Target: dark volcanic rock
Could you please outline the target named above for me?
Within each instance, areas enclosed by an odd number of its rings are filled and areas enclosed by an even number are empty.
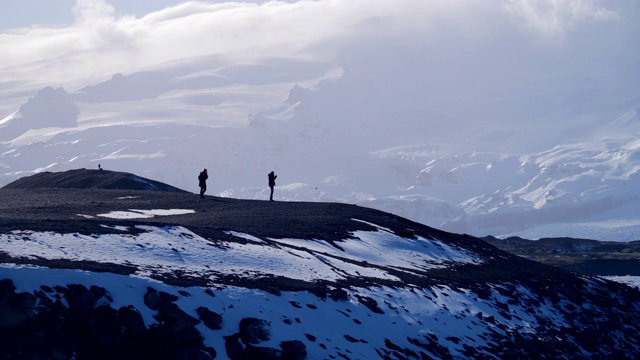
[[[225,346],[226,353],[230,360],[234,360],[241,359],[243,353],[245,348],[241,342],[240,343],[240,338],[239,334],[235,334],[230,336],[224,336]]]
[[[11,282],[11,286],[5,286],[0,295],[0,326],[10,327],[20,325],[25,323],[34,316],[36,299],[34,295],[26,293],[17,293],[6,291],[13,287],[15,291],[15,288]]]
[[[285,341],[280,344],[283,354],[282,358],[289,360],[302,360],[306,358],[307,352],[305,344],[298,340],[294,340],[292,341]]]
[[[144,296],[144,303],[149,309],[154,310],[159,310],[162,304],[162,300],[160,296],[156,290],[150,287],[147,289],[147,293]]]
[[[364,296],[356,295],[356,297],[360,303],[367,307],[368,308],[373,312],[379,314],[384,314],[384,311],[378,307],[377,301],[371,298]]]
[[[91,287],[91,291],[84,286],[72,284],[66,288],[58,287],[69,304],[68,308],[59,300],[42,301],[42,296],[47,297],[46,292],[40,292],[39,298],[27,293],[15,293],[15,287],[11,280],[0,280],[0,353],[4,359],[136,359],[144,358],[165,359],[214,359],[217,351],[203,345],[202,338],[194,325],[200,321],[187,314],[170,301],[163,303],[158,313],[159,323],[147,328],[139,312],[131,307],[124,307],[117,311],[108,304],[103,304],[96,307],[96,294],[106,297],[107,293],[101,287]],[[37,313],[34,310],[37,298],[39,302]]]
[[[239,333],[241,338],[245,343],[252,344],[257,344],[263,341],[266,341],[270,339],[271,335],[270,329],[271,325],[268,321],[260,319],[254,318],[245,318],[240,321],[240,329]]]
[[[200,333],[194,328],[200,321],[191,316],[186,313],[175,304],[173,303],[166,303],[162,305],[156,318],[161,323],[163,328],[170,334],[191,340],[192,339],[197,339],[200,337]]]
[[[127,337],[132,338],[143,335],[146,329],[142,316],[137,309],[136,309],[131,306],[126,307],[121,307],[118,311],[119,318],[124,329],[124,335]]]
[[[255,346],[260,342],[269,340],[271,338],[270,327],[270,323],[264,320],[255,318],[245,318],[240,321],[240,332],[233,335],[224,337],[227,356],[232,360],[254,359],[258,360],[301,360],[305,359],[307,354],[306,345],[298,340],[284,341],[280,343],[280,349],[267,347]]]
[[[107,305],[103,305],[94,309],[89,320],[89,328],[93,337],[94,337],[98,346],[110,348],[117,346],[122,342],[123,338],[122,325],[119,316],[118,311]]]
[[[222,316],[212,311],[205,307],[200,307],[196,310],[199,317],[209,329],[218,330],[222,328],[220,324],[222,323]]]

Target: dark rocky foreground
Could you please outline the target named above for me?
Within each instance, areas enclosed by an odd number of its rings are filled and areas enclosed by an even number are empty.
[[[15,287],[10,280],[0,280],[0,357],[4,359],[138,359],[212,359],[217,357],[216,349],[204,345],[203,338],[194,325],[202,322],[210,330],[220,330],[223,319],[221,315],[205,307],[197,308],[197,319],[183,311],[175,303],[178,297],[149,287],[144,296],[144,306],[156,312],[157,323],[147,327],[138,309],[131,306],[115,309],[110,306],[108,290],[98,286],[69,285],[52,288],[44,286],[33,294],[15,292]],[[237,325],[238,332],[225,338],[226,352],[231,359],[304,359],[306,355],[305,345],[298,340],[282,341],[278,349],[255,346],[261,342],[270,339],[270,325],[267,321],[255,318],[244,318]],[[184,290],[182,296],[190,295]],[[241,346],[240,341],[249,346]]]
[[[382,359],[451,359],[455,358],[544,359],[637,358],[640,354],[640,292],[624,285],[577,274],[512,255],[471,236],[447,233],[383,212],[346,204],[256,201],[211,197],[200,199],[198,195],[179,191],[153,191],[138,188],[148,180],[128,182],[129,174],[80,170],[67,173],[34,176],[0,189],[0,234],[26,230],[86,234],[136,232],[134,225],[182,226],[210,241],[250,241],[228,236],[228,231],[250,234],[263,240],[287,238],[324,241],[339,249],[358,230],[377,230],[369,223],[383,227],[402,237],[436,239],[478,255],[484,260],[480,265],[453,264],[445,269],[426,269],[422,271],[404,271],[391,264],[377,267],[397,276],[399,281],[350,276],[338,281],[304,281],[281,277],[250,278],[231,274],[218,278],[215,283],[188,274],[156,275],[155,279],[176,286],[222,287],[229,285],[262,290],[276,297],[285,291],[312,293],[328,307],[353,299],[372,314],[383,315],[399,312],[392,304],[359,294],[362,289],[406,289],[410,292],[444,287],[486,305],[484,312],[469,314],[480,335],[471,340],[476,346],[465,345],[461,353],[452,353],[445,344],[465,343],[462,336],[439,337],[432,333],[426,319],[404,341],[411,345],[401,345],[387,338],[383,344],[374,344],[356,334],[343,335],[350,343],[374,347]],[[10,279],[0,282],[0,354],[6,359],[203,359],[220,358],[241,359],[304,359],[307,347],[321,341],[311,333],[306,334],[306,343],[284,336],[276,348],[259,345],[270,338],[269,321],[254,313],[231,326],[216,309],[199,308],[196,315],[189,315],[175,304],[176,296],[149,288],[144,296],[144,305],[155,312],[156,325],[146,326],[141,322],[140,309],[111,306],[109,291],[98,284],[90,287],[74,284],[53,288],[43,287],[33,293],[17,293]],[[137,272],[135,266],[59,259],[53,260],[29,257],[13,257],[3,252],[0,244],[1,263],[26,264],[62,269],[81,269],[127,275]],[[193,209],[196,213],[134,220],[110,219],[98,215],[127,209]],[[194,325],[202,323],[214,331],[225,322],[237,331],[225,338],[224,349],[207,347]],[[511,308],[525,308],[532,320],[529,328],[522,329],[513,324],[522,320]],[[358,359],[342,347],[331,358]],[[552,318],[540,311],[542,307],[555,309]],[[64,188],[49,186],[64,178]],[[425,304],[430,304],[434,296],[424,295]],[[94,184],[115,184],[108,190]],[[303,306],[292,301],[293,308]]]

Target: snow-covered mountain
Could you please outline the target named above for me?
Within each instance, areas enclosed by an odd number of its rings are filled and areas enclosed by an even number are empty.
[[[479,235],[517,235],[530,238],[566,236],[623,241],[633,240],[639,237],[638,208],[638,141],[633,137],[638,125],[637,107],[589,132],[599,135],[579,142],[559,144],[549,149],[527,154],[471,150],[472,146],[490,149],[492,144],[507,142],[520,134],[514,131],[470,137],[456,152],[458,131],[444,142],[421,145],[420,121],[431,118],[430,114],[416,115],[416,121],[391,122],[373,114],[384,114],[403,104],[385,103],[386,110],[374,106],[358,107],[358,114],[336,110],[327,116],[327,107],[341,108],[340,102],[353,96],[341,94],[342,83],[350,81],[344,73],[328,70],[321,82],[305,87],[294,85],[285,100],[265,99],[274,104],[270,113],[257,113],[228,122],[234,96],[227,82],[263,82],[254,73],[273,74],[292,64],[274,61],[268,66],[217,70],[224,90],[212,91],[213,81],[202,76],[186,75],[175,69],[128,76],[119,75],[102,84],[73,93],[47,88],[29,98],[19,110],[2,121],[1,179],[5,184],[22,176],[45,170],[64,170],[77,167],[96,168],[100,164],[105,168],[137,172],[184,189],[196,191],[195,175],[203,167],[209,168],[212,175],[210,189],[224,196],[253,199],[265,198],[267,172],[274,169],[279,175],[277,195],[283,200],[337,201],[370,206],[451,231]]]
[[[97,167],[140,174],[189,191],[197,191],[196,175],[205,166],[211,173],[209,191],[229,197],[265,199],[267,173],[273,170],[279,175],[276,196],[282,200],[333,201],[359,204],[385,210],[432,226],[459,233],[533,238],[563,236],[619,241],[640,239],[637,141],[640,99],[640,55],[635,44],[640,32],[637,20],[640,10],[635,2],[492,2],[451,3],[380,0],[375,7],[366,2],[293,1],[258,4],[186,2],[142,17],[118,16],[105,0],[78,1],[75,25],[41,32],[38,27],[1,34],[0,40],[7,51],[0,64],[0,186],[32,173]]]
[[[20,180],[0,190],[0,257],[0,350],[10,358],[107,359],[153,358],[170,359],[301,359],[342,358],[354,359],[457,358],[633,358],[640,352],[639,291],[626,285],[556,269],[500,251],[477,238],[440,231],[388,213],[341,203],[238,200],[172,191],[140,190],[161,188],[157,182],[136,175],[100,170],[76,170],[59,173],[44,173]]]

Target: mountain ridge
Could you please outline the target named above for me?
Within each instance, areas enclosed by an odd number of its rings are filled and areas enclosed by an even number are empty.
[[[47,174],[33,178],[29,188],[0,188],[0,234],[4,304],[0,308],[13,322],[0,323],[0,333],[7,334],[0,346],[9,353],[59,352],[63,358],[133,358],[133,354],[166,352],[158,358],[176,359],[196,351],[202,359],[223,358],[233,359],[256,358],[256,351],[265,359],[303,358],[494,358],[542,356],[558,358],[632,356],[639,353],[640,329],[633,324],[640,314],[640,291],[628,286],[543,265],[503,251],[475,237],[444,232],[391,214],[350,204],[243,200],[176,192],[132,189],[46,188],[36,183],[61,174]],[[29,349],[12,340],[16,331],[28,339],[45,331],[44,326],[69,328],[48,348]],[[68,300],[72,323],[64,316],[44,322],[45,314],[58,313],[56,297]],[[93,171],[74,171],[75,183],[87,187]],[[130,335],[129,312],[142,318],[136,327],[143,338]],[[96,322],[128,324],[123,328],[95,327]],[[262,337],[249,337],[244,330],[249,322]],[[64,275],[24,277],[27,272],[44,272]],[[215,329],[209,328],[211,316],[217,319]],[[77,334],[85,326],[92,330]],[[78,297],[94,300],[83,303]]]

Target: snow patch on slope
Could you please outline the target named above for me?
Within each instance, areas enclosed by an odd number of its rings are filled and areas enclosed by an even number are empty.
[[[375,359],[390,346],[397,346],[417,354],[442,347],[456,357],[463,358],[468,348],[478,349],[480,356],[495,357],[487,341],[497,335],[508,339],[513,332],[536,335],[536,328],[550,324],[559,328],[568,326],[558,309],[562,306],[542,301],[534,310],[527,302],[538,299],[522,287],[515,289],[521,298],[518,303],[501,294],[508,290],[498,285],[490,285],[490,295],[484,300],[465,290],[455,290],[447,286],[434,286],[428,289],[378,287],[374,288],[347,289],[348,300],[338,302],[320,298],[308,292],[281,292],[278,296],[264,291],[228,286],[178,288],[136,276],[128,276],[72,270],[49,269],[29,266],[0,265],[0,278],[13,280],[18,292],[36,293],[44,286],[54,288],[59,285],[80,284],[88,288],[95,285],[106,288],[110,306],[116,309],[131,306],[138,310],[147,326],[157,324],[156,313],[144,304],[144,295],[149,287],[176,297],[175,305],[197,319],[197,309],[203,306],[221,315],[224,320],[220,330],[210,330],[201,322],[195,326],[203,336],[205,344],[216,349],[220,358],[226,358],[224,337],[237,333],[240,320],[250,317],[258,317],[269,322],[271,339],[260,343],[260,346],[277,348],[282,340],[298,340],[306,344],[309,359],[335,358],[347,351],[350,359]],[[376,302],[383,313],[374,312],[359,302],[359,297]]]
[[[95,235],[44,233],[28,231],[17,231],[0,236],[4,252],[11,256],[25,256],[29,258],[60,259],[75,261],[90,261],[136,266],[140,275],[163,272],[167,269],[178,269],[184,273],[214,281],[218,276],[235,275],[242,277],[253,277],[265,275],[285,276],[308,281],[342,279],[345,275],[398,280],[383,268],[390,263],[399,270],[408,272],[447,267],[456,263],[476,264],[482,262],[478,257],[435,240],[422,238],[406,239],[385,231],[355,233],[356,239],[349,239],[339,243],[340,249],[321,240],[271,239],[272,244],[268,245],[247,234],[231,234],[251,241],[247,242],[212,241],[205,239],[182,227],[168,227],[136,226],[143,234],[111,234]],[[152,210],[148,216],[159,213]],[[293,274],[290,269],[298,269]]]

